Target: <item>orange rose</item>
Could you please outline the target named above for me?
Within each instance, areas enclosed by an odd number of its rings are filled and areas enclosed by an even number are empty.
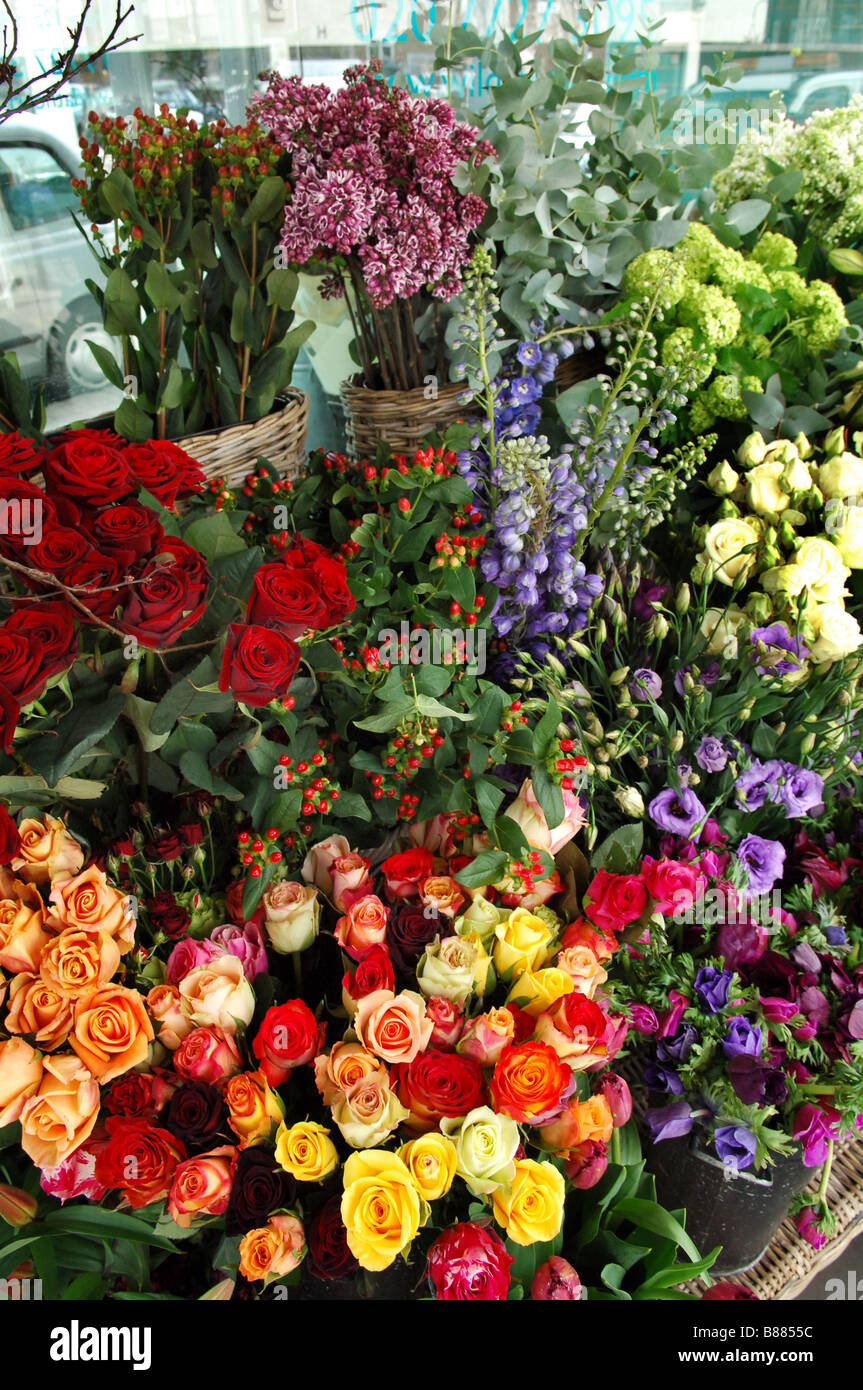
[[[385,943],[388,910],[377,896],[370,894],[352,903],[345,915],[339,919],[335,933],[336,939],[343,948],[354,960],[360,960],[371,946]]]
[[[420,886],[420,897],[423,904],[435,907],[439,913],[452,919],[458,914],[467,899],[456,881],[449,875],[428,877]]]
[[[556,967],[566,973],[572,980],[576,990],[591,1000],[597,988],[607,980],[608,975],[593,950],[587,944],[576,944],[563,949],[559,952],[555,962]]]
[[[176,985],[167,983],[153,987],[146,997],[146,1004],[152,1018],[160,1025],[156,1040],[169,1051],[175,1051],[180,1045],[182,1041],[195,1027],[194,1022],[181,1010],[182,1000],[179,989]]]
[[[359,1041],[388,1064],[409,1063],[429,1045],[435,1022],[427,1016],[425,1001],[421,995],[410,991],[404,991],[397,995],[387,989],[373,992],[359,1000],[353,1022],[353,1027]]]
[[[20,974],[10,983],[9,1004],[5,1027],[8,1033],[31,1035],[42,1050],[52,1050],[64,1043],[73,1027],[73,1001],[60,994],[58,990],[35,974]]]
[[[26,1101],[38,1089],[43,1073],[42,1055],[22,1039],[16,1037],[0,1043],[0,1128],[17,1120]]]
[[[70,928],[51,938],[42,955],[39,966],[42,979],[66,998],[78,998],[91,994],[115,974],[121,959],[120,949],[115,940],[105,933],[94,934]]]
[[[560,1105],[567,1087],[574,1083],[573,1073],[558,1057],[552,1048],[540,1042],[528,1041],[521,1044],[507,1046],[496,1065],[490,1083],[490,1093],[495,1111],[507,1115],[518,1122],[537,1122],[538,1118],[555,1109]]]
[[[303,1226],[297,1217],[289,1213],[279,1213],[269,1217],[266,1227],[252,1229],[240,1241],[239,1252],[240,1256],[239,1271],[244,1278],[252,1282],[263,1279],[266,1284],[288,1274],[298,1267],[307,1251]]]
[[[328,1054],[319,1054],[315,1059],[315,1081],[325,1105],[329,1106],[338,1092],[348,1091],[361,1080],[373,1074],[387,1075],[387,1069],[383,1062],[359,1043],[338,1042],[333,1045]]]
[[[600,962],[611,958],[618,948],[618,942],[613,932],[596,927],[588,918],[582,916],[566,928],[561,939],[560,946],[564,951],[573,946],[587,946]]]
[[[565,1152],[589,1141],[609,1143],[613,1130],[613,1118],[608,1102],[601,1092],[582,1102],[571,1098],[560,1116],[540,1128],[540,1137],[544,1147],[557,1152]]]
[[[73,927],[91,933],[103,932],[115,939],[122,954],[126,953],[134,944],[134,919],[130,911],[128,898],[109,882],[104,872],[92,865],[75,877],[54,879],[50,899],[53,909],[53,917],[48,924],[58,930],[64,927]]]
[[[335,859],[330,868],[332,883],[332,895],[334,904],[340,913],[347,913],[352,903],[371,893],[370,860],[357,853],[350,853]]]
[[[14,973],[38,971],[42,952],[51,935],[44,928],[44,911],[41,898],[35,887],[14,877],[5,869],[0,871],[0,966]]]
[[[11,869],[28,883],[44,883],[59,875],[77,874],[84,863],[84,854],[81,846],[68,832],[63,821],[46,815],[42,821],[32,818],[23,819],[19,827],[20,844],[18,853],[11,861]]]
[[[240,1150],[261,1143],[269,1138],[272,1125],[281,1123],[284,1118],[284,1107],[278,1096],[269,1086],[263,1072],[259,1070],[233,1076],[226,1083],[223,1093],[224,1099],[229,1111],[229,1124],[240,1140]]]
[[[146,1060],[149,1044],[155,1036],[142,995],[118,985],[106,985],[91,996],[77,1001],[74,1012],[74,1029],[69,1042],[90,1071],[104,1084]]]
[[[20,1118],[22,1128],[21,1147],[35,1165],[41,1168],[54,1168],[84,1143],[93,1130],[99,1113],[100,1095],[99,1085],[78,1057],[70,1053],[43,1059],[44,1068],[38,1091],[25,1102]]]
[[[169,1194],[168,1210],[173,1222],[187,1230],[196,1217],[221,1215],[227,1209],[238,1151],[234,1146],[223,1146],[207,1153],[187,1159],[178,1165]]]

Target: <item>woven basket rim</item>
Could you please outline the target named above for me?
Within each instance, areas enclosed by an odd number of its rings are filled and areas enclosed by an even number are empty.
[[[407,398],[413,397],[429,406],[433,406],[437,400],[457,395],[465,390],[465,383],[453,382],[446,382],[439,386],[436,397],[427,397],[425,393],[426,387],[422,386],[404,390],[379,389],[366,387],[354,376],[343,381],[340,386],[341,397],[348,395],[373,399],[383,406],[390,402],[394,404],[405,403]]]
[[[300,410],[309,399],[306,393],[294,386],[289,386],[275,398],[279,404],[266,414],[253,421],[239,421],[229,425],[214,426],[207,429],[173,437],[169,442],[180,444],[185,440],[206,440],[228,435],[232,431],[243,431],[249,433],[260,427],[265,427],[268,422],[275,423],[276,417],[280,417],[292,408]]]

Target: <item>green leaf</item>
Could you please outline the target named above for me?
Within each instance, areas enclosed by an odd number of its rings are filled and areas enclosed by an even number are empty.
[[[657,1203],[641,1198],[630,1197],[623,1199],[614,1205],[614,1214],[654,1234],[674,1241],[694,1263],[700,1260],[700,1255],[695,1245],[680,1223],[666,1210]]]
[[[274,267],[266,278],[265,284],[266,298],[268,305],[276,305],[278,309],[287,312],[292,308],[299,286],[299,278],[296,272],[286,267]]]
[[[367,821],[371,820],[371,811],[365,799],[358,793],[347,791],[342,791],[337,801],[332,806],[332,813],[340,818],[343,816]]]
[[[253,222],[268,221],[275,217],[285,203],[286,191],[284,180],[277,175],[270,175],[263,179],[242,220],[244,226],[250,226]]]
[[[485,778],[479,777],[473,785],[473,790],[476,797],[479,814],[487,827],[491,827],[505,794],[504,790]]]
[[[125,695],[121,692],[112,692],[93,704],[81,700],[69,714],[58,721],[57,730],[43,730],[28,748],[28,758],[33,768],[53,786],[113,727],[125,704]]]
[[[556,828],[564,819],[565,809],[562,791],[552,780],[546,768],[541,765],[533,769],[531,776],[532,787],[550,829]]]
[[[454,709],[429,696],[418,694],[416,702],[418,709],[423,715],[436,718],[453,718],[462,722],[469,722],[473,720],[473,712],[465,712]]]
[[[155,309],[173,312],[180,304],[182,296],[170,273],[160,261],[154,259],[149,261],[144,281],[144,288]]]
[[[150,717],[150,729],[154,735],[171,732],[182,717],[198,714],[227,711],[234,703],[232,697],[226,692],[204,690],[199,688],[210,684],[215,678],[215,669],[210,658],[205,656],[191,672],[176,682],[163,696]]]
[[[146,700],[130,692],[126,697],[124,712],[134,725],[144,751],[148,753],[158,750],[169,736],[169,731],[158,733],[153,732],[151,726],[151,720],[153,712],[157,707],[156,702]]]
[[[132,442],[141,443],[153,437],[153,420],[137,403],[132,397],[125,397],[114,413],[114,425],[116,432]]]
[[[387,732],[396,728],[407,716],[413,712],[413,702],[405,700],[397,703],[387,703],[379,714],[360,720],[353,721],[354,727],[371,732]]]
[[[593,852],[590,863],[593,869],[605,868],[608,872],[619,873],[628,872],[641,856],[644,834],[643,825],[639,822],[620,827],[605,838]]]
[[[244,919],[248,921],[252,918],[264,892],[272,876],[275,866],[266,863],[259,878],[247,877],[244,882],[241,900],[241,908]]]
[[[177,1247],[170,1241],[156,1235],[151,1226],[135,1217],[122,1213],[108,1210],[94,1204],[83,1206],[65,1206],[61,1210],[48,1212],[42,1224],[52,1232],[61,1235],[85,1236],[105,1240],[120,1239],[141,1242],[176,1254]]]
[[[212,224],[206,220],[202,220],[193,225],[190,232],[190,245],[192,253],[197,263],[207,269],[214,269],[218,264],[218,257],[216,253],[213,238]]]
[[[179,765],[183,776],[193,785],[204,789],[215,795],[220,795],[231,801],[241,801],[244,793],[217,775],[210,767],[203,754],[196,750],[188,750],[181,755]]]
[[[506,868],[507,856],[505,852],[498,850],[484,851],[455,875],[456,881],[467,887],[477,887],[498,881]]]
[[[760,225],[771,209],[771,203],[765,199],[751,198],[735,203],[725,214],[725,220],[742,235],[746,235]]]
[[[105,347],[88,339],[87,345],[106,379],[119,390],[124,390],[124,380],[122,371],[113,353]]]
[[[184,532],[184,539],[192,546],[203,554],[208,561],[245,550],[245,543],[234,530],[227,513],[221,511],[211,513],[192,523]]]
[[[446,592],[461,606],[462,610],[466,612],[473,609],[476,593],[475,579],[473,569],[467,566],[461,566],[447,571],[445,585]]]
[[[514,858],[523,858],[525,854],[530,852],[530,847],[521,827],[518,823],[505,815],[496,819],[492,827],[492,833],[498,847],[504,850]]]
[[[137,335],[141,326],[140,306],[137,293],[129,274],[121,268],[115,268],[108,275],[104,290],[106,331],[115,335]]]

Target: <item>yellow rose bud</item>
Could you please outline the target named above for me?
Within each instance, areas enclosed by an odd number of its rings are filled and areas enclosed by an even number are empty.
[[[706,479],[707,486],[718,496],[728,496],[733,493],[738,484],[740,475],[735,471],[727,461],[723,460],[715,466]]]
[[[764,458],[766,449],[765,442],[761,433],[756,431],[749,435],[738,448],[736,456],[737,462],[747,468],[762,462]]]
[[[533,1019],[548,1009],[560,998],[573,991],[574,983],[571,977],[562,970],[555,967],[546,967],[535,972],[523,971],[513,982],[506,1000],[506,1006],[516,1004]]]
[[[404,1163],[421,1197],[430,1202],[437,1200],[448,1192],[456,1175],[457,1153],[455,1145],[449,1137],[437,1132],[430,1132],[406,1143],[398,1151],[398,1156]]]
[[[524,908],[517,908],[509,915],[508,919],[495,928],[496,941],[493,952],[494,965],[500,977],[507,981],[524,970],[536,970],[549,958],[553,932],[547,923]]]

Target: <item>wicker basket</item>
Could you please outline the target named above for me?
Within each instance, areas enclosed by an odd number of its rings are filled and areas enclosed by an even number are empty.
[[[605,353],[600,347],[589,350],[578,348],[570,357],[562,359],[555,370],[554,379],[558,393],[562,393],[578,382],[589,379],[601,371],[605,365]]]
[[[374,458],[378,443],[383,440],[396,452],[412,454],[428,435],[435,430],[442,431],[462,415],[464,406],[460,399],[465,387],[457,383],[447,383],[440,388],[434,399],[426,398],[425,387],[407,391],[374,390],[362,386],[356,377],[342,383],[340,395],[344,410],[348,451],[353,459]]]
[[[229,487],[237,487],[254,467],[258,457],[263,456],[285,477],[297,477],[306,459],[305,440],[309,402],[308,395],[290,386],[278,399],[279,405],[272,412],[256,421],[215,428],[196,434],[179,437],[173,441],[197,461],[206,476],[224,478]]]

